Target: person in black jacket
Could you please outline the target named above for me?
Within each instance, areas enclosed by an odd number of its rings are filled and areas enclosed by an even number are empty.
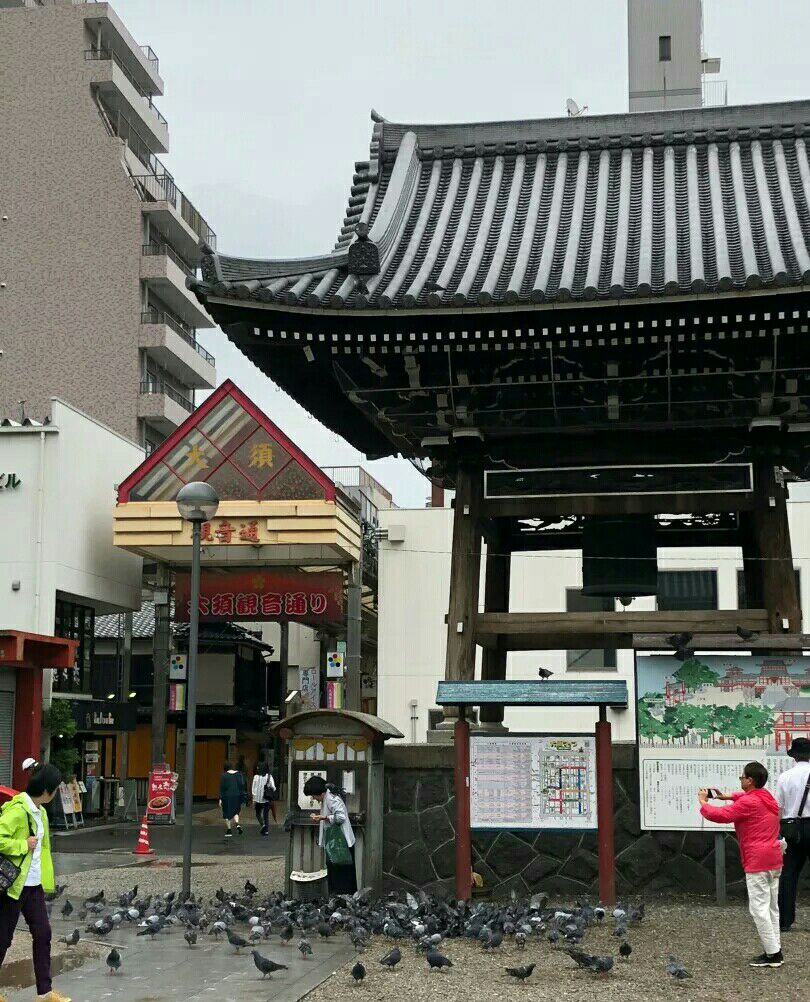
[[[219,802],[226,825],[225,838],[233,837],[232,823],[235,823],[237,832],[242,836],[243,832],[240,822],[239,813],[243,804],[247,803],[247,794],[244,776],[227,761],[223,767],[223,771],[220,781],[220,797]]]

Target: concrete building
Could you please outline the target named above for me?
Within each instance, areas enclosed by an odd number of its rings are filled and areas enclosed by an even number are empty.
[[[726,82],[708,78],[720,71],[720,59],[706,57],[703,46],[703,19],[702,0],[628,0],[629,111],[636,112],[684,109],[726,104]]]
[[[52,400],[47,424],[29,420],[24,424],[6,418],[0,424],[0,511],[5,530],[0,561],[0,630],[48,638],[65,638],[77,642],[72,666],[47,671],[54,662],[40,661],[39,672],[44,668],[31,747],[25,749],[26,754],[39,756],[39,720],[43,701],[47,706],[54,697],[76,701],[91,700],[95,615],[135,609],[140,605],[142,560],[113,546],[108,516],[115,486],[144,455],[141,448],[61,400]],[[13,700],[0,696],[0,734],[14,734]],[[18,757],[0,756],[0,783],[9,781]],[[0,669],[0,691],[13,694],[15,680],[4,667]]]
[[[414,742],[426,742],[432,717],[440,718],[435,703],[437,681],[444,678],[453,508],[406,509],[380,512],[378,712]],[[681,609],[732,609],[745,607],[741,550],[729,547],[658,550],[660,596],[635,599],[628,610]],[[574,551],[544,551],[513,554],[509,611],[584,611],[598,608],[622,610],[620,602],[582,596],[582,556]],[[636,742],[634,652],[620,650],[509,652],[507,663],[507,679],[536,679],[538,666],[552,670],[556,678],[626,678],[630,694],[628,710],[609,711],[615,742]],[[810,523],[806,488],[799,487],[788,505],[792,543],[803,617],[810,615]],[[535,709],[507,709],[504,724],[513,731],[551,730],[563,733],[593,730],[593,710],[559,708],[542,714]],[[481,651],[479,647],[477,672],[480,677]]]
[[[44,418],[50,397],[59,396],[150,451],[194,409],[194,390],[214,387],[216,380],[214,358],[197,342],[197,330],[214,324],[184,283],[198,268],[200,239],[214,246],[216,236],[157,157],[169,149],[169,126],[154,102],[165,90],[157,56],[148,45],[138,45],[109,4],[71,0],[1,0],[0,5],[0,92],[3,96],[0,129],[0,297],[2,304],[0,413]]]

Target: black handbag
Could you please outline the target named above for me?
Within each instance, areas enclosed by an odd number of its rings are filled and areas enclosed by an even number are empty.
[[[788,846],[794,846],[800,843],[802,836],[802,815],[810,793],[810,777],[809,775],[797,813],[797,817],[782,819],[780,827],[782,836]]]
[[[20,865],[14,862],[14,858],[0,854],[0,895],[4,895],[19,877],[22,868],[21,863],[31,850],[29,850],[21,857],[16,857],[21,859]],[[36,833],[33,829],[31,816],[26,809],[25,813],[28,824],[30,835],[35,835]]]

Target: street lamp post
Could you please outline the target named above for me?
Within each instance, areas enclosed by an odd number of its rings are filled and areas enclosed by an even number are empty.
[[[180,515],[192,524],[192,554],[187,671],[186,747],[184,794],[183,863],[182,882],[182,897],[187,897],[191,891],[192,828],[196,727],[196,705],[200,580],[201,528],[203,523],[211,520],[217,511],[219,499],[213,487],[203,482],[190,482],[179,491],[176,499]]]

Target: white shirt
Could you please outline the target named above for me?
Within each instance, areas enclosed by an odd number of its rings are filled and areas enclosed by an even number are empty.
[[[35,887],[41,885],[41,864],[42,846],[44,835],[44,825],[41,808],[34,803],[27,793],[23,794],[28,809],[33,816],[36,826],[37,843],[34,850],[29,870],[25,880],[24,887]]]
[[[343,799],[327,790],[320,808],[321,815],[328,818],[327,822],[321,822],[319,828],[319,846],[323,847],[325,826],[339,824],[342,830],[348,846],[352,847],[356,841],[351,824],[348,817],[348,812]]]
[[[275,791],[276,787],[272,776],[269,773],[265,776],[257,774],[253,777],[251,795],[255,803],[266,803],[266,791],[269,787],[271,793]]]
[[[804,791],[810,775],[810,762],[796,762],[792,768],[782,773],[777,779],[777,797],[781,818],[796,818]],[[810,794],[809,794],[802,814],[804,818],[810,817]]]

